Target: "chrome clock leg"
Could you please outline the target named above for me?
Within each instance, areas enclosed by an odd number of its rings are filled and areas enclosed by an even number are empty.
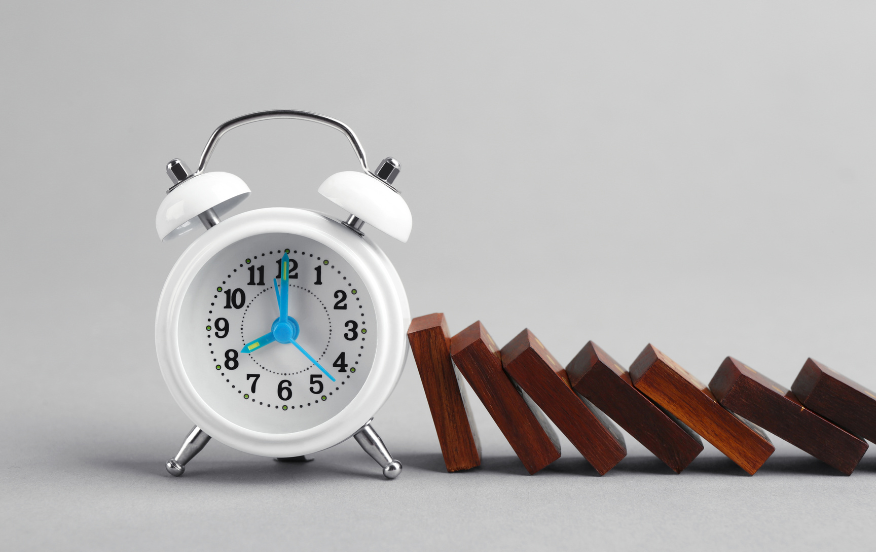
[[[178,477],[184,473],[186,464],[200,452],[209,441],[212,438],[197,426],[194,426],[185,439],[177,455],[166,463],[166,470],[172,475]]]
[[[370,420],[367,424],[354,435],[355,440],[358,442],[365,452],[369,454],[377,463],[383,467],[383,473],[386,478],[390,479],[394,479],[401,473],[402,465],[399,461],[393,459],[388,450],[377,433],[371,426]]]

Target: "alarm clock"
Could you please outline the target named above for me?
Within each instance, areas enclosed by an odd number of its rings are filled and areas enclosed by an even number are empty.
[[[188,462],[213,438],[238,450],[284,461],[307,461],[306,455],[334,446],[352,436],[381,467],[386,478],[393,479],[402,471],[370,423],[398,382],[407,356],[405,332],[410,322],[409,304],[398,273],[382,250],[365,234],[366,223],[405,243],[412,229],[411,211],[393,184],[401,166],[393,158],[385,158],[374,172],[369,170],[364,150],[350,127],[335,119],[304,111],[278,110],[250,114],[225,122],[213,132],[193,173],[177,158],[165,167],[172,183],[155,216],[159,239],[171,240],[202,226],[208,229],[184,251],[170,272],[159,299],[154,332],[160,370],[174,400],[195,425],[165,469],[174,476],[182,475]],[[344,219],[304,209],[266,208],[221,218],[250,195],[250,189],[237,175],[204,170],[221,136],[240,125],[271,119],[292,119],[318,122],[342,132],[352,145],[363,170],[336,173],[323,182],[318,192],[351,214]]]

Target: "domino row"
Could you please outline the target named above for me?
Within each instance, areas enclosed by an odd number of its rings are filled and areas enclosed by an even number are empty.
[[[626,446],[619,425],[676,473],[683,471],[703,449],[703,437],[750,475],[754,474],[775,450],[763,428],[849,476],[876,435],[876,394],[809,358],[789,390],[732,357],[725,359],[707,387],[649,343],[627,371],[596,344],[589,341],[564,369],[528,328],[500,349],[479,321],[451,337],[444,314],[438,313],[415,318],[408,329],[408,337],[430,408],[447,470],[451,473],[480,466],[481,447],[462,378],[466,380],[498,426],[529,473],[533,475],[560,457],[560,444],[548,417],[602,476],[626,457]]]

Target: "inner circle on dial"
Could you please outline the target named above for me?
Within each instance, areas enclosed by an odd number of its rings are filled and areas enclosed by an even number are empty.
[[[290,281],[288,291],[288,315],[299,323],[299,332],[295,341],[321,363],[330,347],[332,335],[332,324],[329,309],[313,292]],[[240,329],[241,347],[271,332],[273,323],[279,318],[279,307],[275,296],[274,283],[261,291],[245,306]],[[254,363],[267,372],[285,376],[295,375],[315,367],[294,345],[276,342],[256,350],[249,354]]]
[[[188,289],[180,312],[179,343],[187,377],[202,400],[228,421],[251,430],[269,433],[290,433],[316,427],[342,412],[357,396],[368,379],[376,353],[379,327],[369,290],[349,261],[323,243],[296,234],[257,234],[231,244],[215,254],[197,273]],[[288,304],[286,322],[280,324],[280,301],[284,256],[288,256],[287,277]]]

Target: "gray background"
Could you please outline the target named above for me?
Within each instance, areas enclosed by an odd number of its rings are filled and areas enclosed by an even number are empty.
[[[0,9],[0,173],[2,177],[3,393],[0,430],[5,460],[0,476],[0,536],[6,549],[479,549],[630,549],[866,546],[876,498],[876,452],[867,453],[853,477],[843,477],[784,443],[756,476],[747,477],[711,446],[679,477],[628,438],[629,457],[601,479],[568,443],[559,462],[529,478],[480,403],[475,408],[485,447],[482,469],[447,475],[413,362],[374,425],[406,467],[401,479],[388,483],[354,443],[346,442],[305,465],[282,465],[212,443],[177,481],[162,469],[191,425],[170,398],[157,368],[153,340],[154,309],[165,277],[191,237],[162,245],[155,236],[154,214],[168,184],[163,165],[174,156],[194,164],[211,130],[228,118],[255,110],[296,107],[335,116],[355,128],[373,161],[392,154],[404,164],[398,183],[414,214],[414,232],[406,245],[373,231],[405,281],[414,316],[443,310],[455,332],[480,318],[501,345],[528,326],[564,364],[591,338],[627,366],[650,341],[706,382],[729,353],[787,386],[809,355],[874,388],[872,340],[876,302],[872,248],[876,134],[876,5],[862,2],[451,3],[5,2]],[[242,209],[292,205],[342,214],[315,190],[328,174],[357,167],[344,138],[326,127],[281,121],[246,127],[222,140],[210,168],[239,174],[254,191]]]

